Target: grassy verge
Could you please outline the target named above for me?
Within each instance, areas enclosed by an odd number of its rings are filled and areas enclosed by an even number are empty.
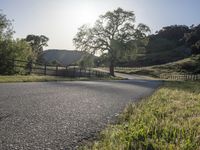
[[[75,81],[79,80],[83,81],[92,80],[119,80],[123,78],[113,77],[109,77],[99,78],[95,77],[91,78],[86,77],[74,78],[64,77],[48,76],[29,75],[13,75],[11,76],[0,76],[0,83],[15,82],[39,82],[56,81]]]
[[[200,83],[190,82],[166,82],[164,86],[155,92],[152,96],[145,99],[141,102],[135,105],[132,104],[127,107],[122,115],[121,115],[119,124],[110,126],[101,133],[101,140],[93,143],[92,145],[84,147],[83,149],[90,149],[97,150],[95,149],[112,150],[125,150],[129,149],[133,150],[142,149],[146,150],[147,149],[151,150],[154,149],[169,149],[173,150],[176,149],[187,150],[189,149],[194,150],[200,148]]]

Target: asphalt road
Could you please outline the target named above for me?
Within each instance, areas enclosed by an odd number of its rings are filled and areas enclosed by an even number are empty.
[[[30,83],[4,83],[0,84],[0,149],[3,150],[22,149],[27,150],[32,149],[36,150],[43,149],[52,150],[61,149],[76,149],[83,141],[95,136],[100,131],[105,128],[107,124],[115,121],[116,117],[125,107],[129,103],[149,95],[159,86],[161,82],[145,79],[139,79],[133,77],[132,80],[114,81],[85,81],[63,82],[52,82]]]

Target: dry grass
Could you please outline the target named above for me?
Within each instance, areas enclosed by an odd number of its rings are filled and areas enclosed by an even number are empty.
[[[196,150],[200,149],[200,83],[190,82],[166,82],[164,86],[157,91],[150,97],[145,99],[141,102],[135,105],[134,104],[128,105],[124,112],[120,117],[121,123],[116,125],[112,125],[106,129],[101,133],[101,140],[96,142],[91,146],[87,146],[82,149],[103,150],[137,150],[139,149],[144,150],[148,149],[149,150],[160,149],[165,150],[173,150],[177,149],[184,150]]]

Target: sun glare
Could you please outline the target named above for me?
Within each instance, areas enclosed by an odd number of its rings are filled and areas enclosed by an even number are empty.
[[[82,5],[84,6],[79,6],[77,7],[77,11],[75,13],[74,17],[77,17],[73,19],[77,20],[75,21],[78,21],[78,23],[83,24],[91,24],[95,22],[98,17],[98,15],[93,7],[88,5]]]

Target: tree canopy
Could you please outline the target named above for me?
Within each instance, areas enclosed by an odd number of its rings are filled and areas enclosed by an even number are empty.
[[[113,11],[109,11],[103,15],[100,16],[93,27],[90,27],[86,25],[81,26],[73,41],[77,49],[84,51],[87,51],[93,53],[106,53],[110,68],[110,74],[114,76],[114,67],[117,61],[121,58],[131,54],[134,51],[146,43],[146,36],[149,31],[150,33],[150,31],[149,27],[143,24],[138,24],[136,27],[135,18],[135,14],[131,11],[126,11],[120,8],[117,9]]]
[[[32,48],[32,50],[35,58],[36,60],[41,53],[42,53],[43,49],[43,47],[48,46],[47,43],[49,40],[49,38],[43,35],[36,35],[30,34],[32,35],[27,35],[27,36],[25,40],[29,43]]]
[[[0,12],[0,41],[7,39],[11,39],[14,32],[12,24],[12,21],[8,19],[7,18],[5,14],[1,13],[1,10]]]
[[[185,33],[184,38],[185,41],[188,46],[191,47],[193,55],[194,54],[200,54],[200,24],[196,26],[191,26],[190,31],[189,33]]]

